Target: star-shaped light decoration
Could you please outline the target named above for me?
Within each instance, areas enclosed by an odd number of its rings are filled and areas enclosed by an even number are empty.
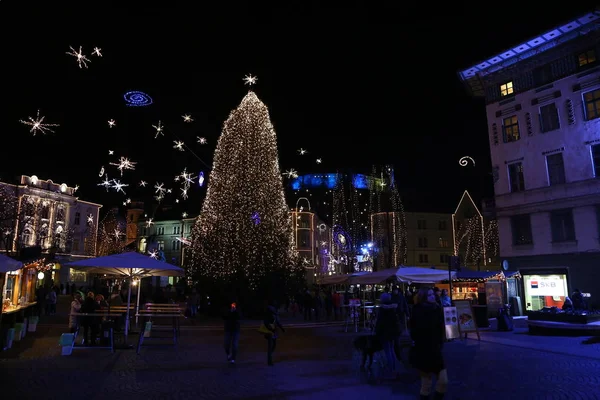
[[[164,188],[164,183],[156,183],[154,187],[155,189],[155,193],[158,195],[156,196],[162,199],[164,197],[165,193],[167,190],[168,189]]]
[[[77,61],[80,69],[84,67],[88,69],[87,62],[91,62],[84,54],[83,56],[82,47],[82,46],[79,47],[79,51],[78,52],[71,46],[69,46],[71,50],[71,52],[66,52],[67,55],[70,55],[77,58]]]
[[[149,257],[154,259],[158,259],[158,251],[153,249],[148,251]]]
[[[87,223],[91,225],[92,223],[93,225],[94,219],[92,214],[88,214],[87,219]]]
[[[307,153],[307,150],[306,150],[302,148],[301,147],[298,151],[300,155],[303,155]]]
[[[113,119],[111,119],[107,121],[108,123],[109,128],[112,128],[116,126],[116,121]]]
[[[187,212],[183,212],[182,214],[182,218],[187,218],[188,215]]]
[[[98,47],[94,47],[94,51],[93,49],[92,55],[99,57],[102,57],[101,49],[102,51],[102,49]]]
[[[143,180],[139,182],[139,186],[144,187],[146,187],[147,183],[147,182]]]
[[[184,142],[182,141],[174,141],[173,140],[174,144],[173,148],[178,150],[181,151],[185,151],[184,147]]]
[[[105,175],[105,180],[100,183],[96,185],[101,186],[102,186],[106,188],[107,192],[112,186],[112,180],[109,179],[107,175]]]
[[[203,145],[207,143],[207,139],[204,137],[197,137],[197,141],[198,143]]]
[[[110,155],[114,155],[114,151],[112,150],[108,150],[108,154]]]
[[[289,178],[297,178],[298,176],[298,172],[294,169],[292,168],[284,172],[283,175],[288,177]]]
[[[316,161],[317,164],[321,164],[322,163],[322,159],[321,158],[317,158]]]
[[[194,120],[191,116],[191,115],[186,114],[182,116],[182,117],[184,121],[185,122],[190,123],[194,121]]]
[[[152,226],[154,224],[153,219],[154,218],[149,218],[146,222],[146,227],[148,228]]]
[[[57,124],[49,124],[43,123],[45,116],[40,117],[40,110],[38,110],[36,118],[28,117],[28,121],[20,120],[21,123],[32,127],[29,133],[33,133],[34,137],[38,131],[39,132],[45,135],[46,131],[54,133],[54,131],[48,127],[60,126]]]
[[[111,188],[115,189],[117,193],[120,192],[121,192],[124,194],[126,194],[124,190],[123,191],[123,187],[126,187],[130,185],[122,183],[118,180],[113,179],[112,183]]]
[[[111,165],[117,166],[117,169],[119,169],[121,173],[121,177],[123,175],[124,170],[135,170],[135,166],[136,162],[131,162],[128,158],[124,157],[120,157],[120,159],[118,163],[108,163]]]
[[[152,125],[152,127],[156,130],[155,139],[160,135],[164,136],[164,131],[163,133],[164,128],[162,125],[160,119],[157,125]]]
[[[258,79],[257,77],[253,76],[250,73],[243,78],[245,84],[250,86],[255,85]]]

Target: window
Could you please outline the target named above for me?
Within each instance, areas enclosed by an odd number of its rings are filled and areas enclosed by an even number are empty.
[[[560,128],[560,125],[558,112],[555,102],[547,105],[540,107],[540,120],[541,132],[544,133],[552,131]]]
[[[446,254],[440,254],[440,263],[443,264],[449,264],[450,258],[450,256]]]
[[[180,232],[180,227],[178,226],[173,226],[173,234],[179,234]]]
[[[428,260],[428,255],[426,254],[419,254],[419,263],[426,263],[430,262]]]
[[[592,64],[596,62],[596,56],[595,51],[596,50],[592,49],[578,55],[578,61],[579,67],[583,67]]]
[[[511,217],[511,224],[513,240],[513,245],[528,245],[533,244],[533,240],[531,226],[530,215],[519,215]]]
[[[586,118],[588,120],[592,120],[600,117],[600,89],[598,89],[593,91],[585,93],[583,96],[584,98]]]
[[[157,250],[160,251],[164,251],[164,241],[157,241]]]
[[[438,230],[443,231],[447,230],[447,221],[443,220],[439,220],[441,221],[438,221]]]
[[[596,144],[591,146],[591,153],[594,170],[594,173],[595,177],[600,177],[600,144]]]
[[[501,84],[500,87],[501,96],[507,96],[513,94],[513,82],[511,81],[504,84]]]
[[[418,247],[423,248],[427,248],[428,246],[428,241],[426,237],[422,237],[418,238]]]
[[[74,224],[76,225],[80,225],[80,213],[78,212],[75,213]]]
[[[514,142],[520,140],[520,134],[519,130],[518,119],[516,115],[503,119],[503,135],[504,143]]]
[[[80,245],[79,240],[80,239],[73,239],[72,246],[72,251],[77,252],[80,250],[79,245]]]
[[[448,240],[440,237],[438,243],[439,247],[444,248],[450,247],[449,246]]]
[[[552,237],[552,242],[559,242],[572,241],[576,240],[575,233],[574,221],[573,219],[572,210],[568,209],[569,210],[560,210],[554,211],[550,213]]]
[[[180,248],[180,241],[176,240],[175,240],[173,241],[172,242],[172,250],[179,250]]]
[[[21,243],[25,246],[26,246],[30,245],[31,239],[31,232],[29,229],[25,229],[23,232],[22,237],[23,243]]]
[[[157,227],[156,229],[157,235],[164,235],[164,226],[160,226],[162,227]]]
[[[548,64],[537,68],[532,71],[534,87],[538,87],[544,85],[552,80],[552,73],[551,66]]]
[[[427,229],[427,227],[426,220],[418,220],[417,223],[417,229],[423,230]]]
[[[549,185],[565,184],[565,175],[563,155],[561,152],[556,154],[548,155],[546,158],[548,171],[548,175]]]
[[[509,178],[510,190],[512,192],[519,192],[525,190],[523,169],[522,162],[514,163],[508,165]]]

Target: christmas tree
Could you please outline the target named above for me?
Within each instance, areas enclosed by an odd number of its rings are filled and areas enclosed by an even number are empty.
[[[282,296],[282,291],[293,278],[304,273],[298,270],[296,252],[294,248],[290,213],[285,201],[282,178],[279,167],[276,134],[270,120],[268,109],[258,98],[253,91],[249,91],[237,108],[232,111],[225,123],[214,154],[213,167],[209,178],[206,198],[192,232],[191,244],[188,248],[186,266],[188,277],[204,291],[221,293],[235,291],[236,297],[243,293],[264,296]]]

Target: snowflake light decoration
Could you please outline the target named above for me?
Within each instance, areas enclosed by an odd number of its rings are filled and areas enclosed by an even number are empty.
[[[78,52],[71,46],[69,46],[71,50],[71,52],[66,52],[67,55],[70,55],[77,58],[77,61],[80,69],[84,67],[88,69],[87,62],[91,62],[84,54],[83,56],[82,47],[82,46],[79,47],[79,51]]]
[[[158,259],[158,251],[154,249],[148,251],[149,257],[154,259]]]
[[[298,176],[298,172],[294,169],[292,168],[284,172],[283,175],[288,177],[289,178],[297,178]]]
[[[147,183],[147,182],[143,180],[139,182],[139,186],[144,187],[146,187]]]
[[[197,141],[198,143],[203,145],[207,143],[207,139],[203,137],[197,137],[198,140]]]
[[[184,121],[185,122],[190,123],[194,121],[194,120],[191,116],[191,115],[186,114],[182,116],[182,117]]]
[[[94,51],[93,49],[92,55],[99,57],[102,57],[101,49],[102,51],[102,49],[98,47],[94,47]]]
[[[323,159],[320,158],[316,159],[316,163],[319,164],[323,163],[322,162],[322,160]]]
[[[118,180],[113,179],[112,183],[111,188],[116,190],[117,194],[118,192],[122,192],[123,194],[127,194],[126,193],[123,189],[123,187],[126,187],[130,185],[122,183]]]
[[[168,189],[164,188],[164,183],[156,183],[154,187],[155,188],[155,192],[157,195],[156,197],[161,199],[165,197],[164,196],[167,190]]]
[[[120,159],[118,163],[108,163],[111,165],[117,166],[117,169],[119,169],[121,173],[122,177],[123,175],[124,170],[128,169],[129,170],[135,170],[135,166],[136,162],[131,162],[128,158],[124,157],[120,157]]]
[[[105,180],[98,184],[98,186],[102,186],[106,188],[107,192],[112,186],[112,181],[107,177],[109,176],[105,176]]]
[[[114,155],[114,151],[112,150],[108,150],[108,154],[110,155]]]
[[[257,77],[251,75],[251,74],[247,74],[243,79],[246,85],[252,86],[252,85],[256,84],[256,83],[258,79]]]
[[[154,218],[148,218],[148,220],[146,222],[146,226],[147,228],[151,227],[154,224],[153,219]]]
[[[87,223],[91,225],[92,223],[93,225],[94,219],[94,218],[92,214],[88,214],[87,217]]]
[[[184,142],[182,141],[174,141],[173,140],[174,144],[173,148],[178,150],[181,151],[185,151],[184,147]]]
[[[301,147],[298,151],[299,154],[302,155],[306,154],[307,152],[308,151],[302,148]]]
[[[116,126],[116,121],[113,119],[111,119],[107,121],[108,123],[109,128],[112,128]]]
[[[29,121],[20,120],[21,123],[32,127],[29,133],[33,133],[34,137],[38,131],[45,135],[46,131],[54,133],[54,130],[50,129],[49,127],[59,126],[59,124],[49,124],[43,123],[45,116],[40,117],[40,110],[38,110],[36,118],[28,117]]]
[[[159,120],[157,125],[152,125],[152,127],[156,130],[155,139],[160,135],[164,136],[164,131],[163,133],[164,128],[162,125],[160,120]]]

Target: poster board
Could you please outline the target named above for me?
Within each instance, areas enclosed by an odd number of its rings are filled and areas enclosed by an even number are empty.
[[[468,333],[475,332],[480,341],[480,336],[477,324],[475,319],[473,310],[471,304],[470,300],[455,300],[454,303],[456,310],[458,320],[458,324],[459,332],[466,338]]]
[[[445,332],[447,340],[459,338],[460,334],[458,323],[457,311],[456,307],[443,307],[444,314]]]

